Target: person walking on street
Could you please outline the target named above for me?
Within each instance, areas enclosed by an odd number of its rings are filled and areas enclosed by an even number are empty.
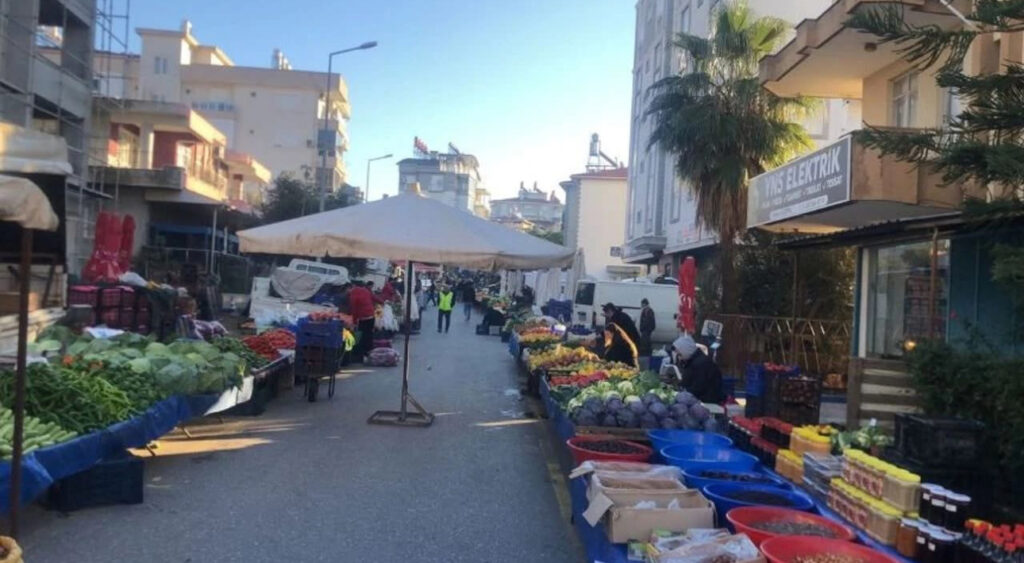
[[[639,357],[649,361],[653,351],[652,340],[652,335],[656,328],[655,314],[649,303],[648,299],[643,298],[641,302],[641,310],[639,324],[639,328],[640,338],[637,344]]]
[[[471,319],[473,307],[476,299],[476,289],[472,279],[468,279],[463,283],[461,295],[463,304],[463,310],[465,317],[465,321],[469,322]]]
[[[349,284],[348,295],[348,302],[350,314],[356,322],[359,335],[359,340],[356,347],[353,351],[353,361],[362,363],[372,347],[375,324],[375,302],[379,300],[365,287]]]
[[[427,306],[432,305],[436,306],[438,303],[438,288],[439,280],[432,280],[426,292],[427,296]]]
[[[444,323],[444,331],[446,334],[449,330],[451,322],[451,313],[453,308],[454,294],[450,288],[446,286],[441,288],[439,295],[438,310],[438,320],[437,324],[438,332],[442,333],[442,323]]]

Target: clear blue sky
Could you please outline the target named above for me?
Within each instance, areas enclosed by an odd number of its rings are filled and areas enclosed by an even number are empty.
[[[185,17],[193,22],[193,33],[202,43],[219,45],[238,65],[268,66],[273,48],[281,48],[296,69],[326,70],[328,52],[373,40],[380,42],[378,48],[341,55],[333,61],[348,83],[352,104],[347,161],[350,183],[363,186],[367,158],[392,152],[396,159],[373,163],[371,196],[397,192],[397,160],[411,156],[413,137],[418,135],[434,150],[443,150],[449,141],[480,158],[483,177],[494,198],[513,196],[521,180],[561,193],[557,183],[584,168],[590,133],[599,132],[605,152],[623,161],[627,160],[635,3],[630,0],[218,0],[133,1],[130,27],[177,28]],[[132,50],[138,50],[138,39],[132,31]]]

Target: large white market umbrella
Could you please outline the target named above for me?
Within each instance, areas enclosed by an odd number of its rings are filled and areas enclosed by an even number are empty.
[[[407,328],[411,309],[413,274],[412,261],[490,270],[551,268],[568,265],[572,260],[574,251],[536,237],[515,231],[421,195],[418,184],[414,184],[409,191],[397,196],[241,231],[238,234],[241,252],[314,256],[378,258],[407,262],[405,309]],[[427,426],[433,422],[433,414],[426,412],[408,393],[409,357],[409,335],[407,330],[404,343],[401,411],[377,411],[368,422],[391,424]],[[407,402],[412,403],[418,412],[408,413]]]
[[[480,218],[410,190],[406,193],[372,202],[316,214],[239,232],[240,249],[244,252],[332,257],[373,257],[396,261],[414,261],[486,270],[513,269],[527,270],[567,266],[573,258],[572,250]]]

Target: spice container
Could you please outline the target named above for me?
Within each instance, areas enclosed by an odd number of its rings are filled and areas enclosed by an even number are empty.
[[[919,505],[920,487],[921,478],[917,475],[902,469],[891,466],[885,474],[882,497],[888,503],[904,511],[912,511],[918,509]]]
[[[901,556],[912,559],[917,558],[917,539],[920,529],[920,525],[917,521],[910,518],[901,519],[897,536],[896,547],[897,551]]]

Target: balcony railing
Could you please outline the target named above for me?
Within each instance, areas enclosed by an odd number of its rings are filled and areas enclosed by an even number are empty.
[[[820,376],[835,373],[845,375],[848,370],[852,329],[852,322],[839,320],[735,315],[717,315],[712,319],[723,323],[722,346],[718,354],[718,362],[725,374],[738,375],[743,373],[747,364],[768,362],[788,365],[797,364],[805,372]]]

